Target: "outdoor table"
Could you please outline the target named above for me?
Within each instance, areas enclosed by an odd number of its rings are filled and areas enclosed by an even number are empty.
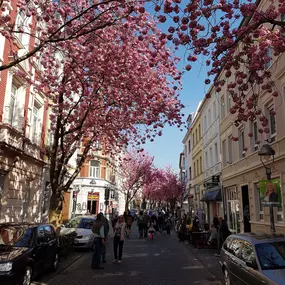
[[[205,242],[208,235],[208,232],[206,231],[202,231],[200,232],[192,232],[192,243],[196,248],[197,246],[197,241],[200,240],[205,240]]]

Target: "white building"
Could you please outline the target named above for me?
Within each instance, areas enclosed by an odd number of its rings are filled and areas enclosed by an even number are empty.
[[[204,162],[203,160],[204,170],[204,194],[201,200],[205,202],[207,206],[205,212],[206,216],[206,220],[210,223],[212,222],[214,215],[223,215],[223,208],[221,186],[220,180],[221,172],[220,140],[220,131],[219,127],[220,123],[219,117],[220,104],[213,88],[210,90],[211,98],[205,100],[203,107],[201,111],[201,115],[203,134],[203,154]]]

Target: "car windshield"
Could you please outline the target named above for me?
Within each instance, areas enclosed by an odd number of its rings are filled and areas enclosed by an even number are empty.
[[[31,245],[33,237],[33,228],[29,227],[15,226],[3,226],[1,227],[0,228],[0,246],[11,246],[24,247],[28,247]]]
[[[74,218],[65,226],[68,228],[78,228],[91,229],[95,220],[96,219],[88,218]]]
[[[280,269],[284,269],[285,267],[285,242],[284,241],[280,242],[264,243],[256,245],[256,249],[257,253],[260,263],[262,269],[265,270]]]

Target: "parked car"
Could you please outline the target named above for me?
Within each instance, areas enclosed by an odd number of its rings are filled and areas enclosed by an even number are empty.
[[[246,233],[244,234],[235,234],[228,237],[224,243],[221,252],[221,264],[224,275],[226,285],[246,285],[244,284],[253,285],[258,285],[262,284],[267,285],[285,285],[285,237],[282,235],[276,236],[265,234]]]
[[[33,277],[39,273],[41,273],[48,268],[53,271],[57,270],[59,262],[58,245],[58,240],[53,226],[46,224],[14,224],[11,223],[7,224],[0,224],[0,284],[10,285],[27,285],[31,284]]]
[[[74,247],[89,248],[90,250],[93,246],[94,240],[94,234],[91,229],[92,229],[93,223],[95,222],[96,218],[91,216],[79,216],[72,219],[66,224],[64,226],[61,230],[60,234],[68,234],[74,230],[77,234],[74,241]]]

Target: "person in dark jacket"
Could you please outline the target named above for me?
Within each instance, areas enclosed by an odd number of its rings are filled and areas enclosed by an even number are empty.
[[[103,221],[104,227],[104,231],[105,241],[106,242],[108,237],[109,231],[109,223],[108,219],[104,216],[102,212],[101,212],[97,215],[97,219],[99,215],[101,218],[102,223]],[[102,262],[105,263],[106,263],[106,248],[105,243],[102,246]]]
[[[213,223],[216,229],[217,227],[218,229],[219,219],[218,221],[218,217],[216,214],[213,219]]]
[[[223,243],[226,239],[231,233],[228,228],[228,226],[225,220],[220,216],[221,217],[218,217],[219,224],[218,225],[217,231],[218,231],[217,239],[218,247],[218,254],[216,254],[216,256],[220,256],[220,253]]]

